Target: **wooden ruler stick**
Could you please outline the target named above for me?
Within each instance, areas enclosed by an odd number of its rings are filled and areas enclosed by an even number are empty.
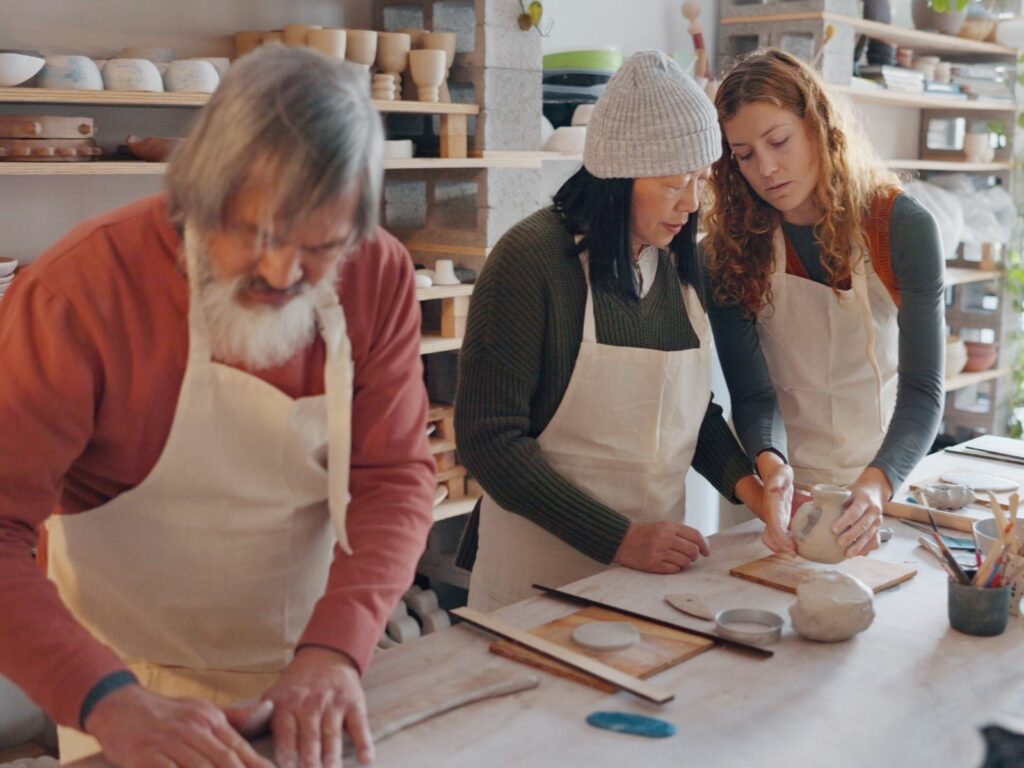
[[[614,605],[533,583],[532,587],[541,591],[550,596],[580,605],[598,607],[655,624],[712,640],[717,643],[751,653],[768,659],[774,655],[773,651],[748,643],[725,638],[713,633],[697,630],[688,626],[639,613]]]
[[[450,612],[468,623],[554,659],[646,700],[659,704],[664,704],[674,699],[674,693],[666,691],[588,657],[575,652],[512,626],[490,615],[481,613],[465,607],[455,609]]]

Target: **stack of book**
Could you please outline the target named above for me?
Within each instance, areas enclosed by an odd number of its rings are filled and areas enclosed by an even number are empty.
[[[1014,74],[1011,68],[996,64],[968,64],[954,63],[951,68],[951,80],[953,84],[957,84],[972,99],[986,99],[1012,101],[1013,97],[1013,80]]]
[[[888,90],[896,92],[920,94],[924,92],[924,75],[918,71],[897,66],[879,65],[866,65],[859,68],[858,75],[863,78],[883,83]]]

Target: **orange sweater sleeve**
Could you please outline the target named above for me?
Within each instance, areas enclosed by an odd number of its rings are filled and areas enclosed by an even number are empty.
[[[352,351],[358,362],[354,375],[351,476],[347,528],[354,555],[346,556],[337,546],[325,593],[317,605],[299,644],[318,644],[346,652],[364,672],[397,600],[410,586],[431,525],[435,469],[426,436],[427,401],[420,357],[420,308],[416,297],[412,262],[403,246],[392,236],[380,230],[376,241],[342,272],[341,292],[349,326],[360,325],[373,330],[361,337],[368,347]],[[366,289],[375,288],[375,301],[366,301]],[[356,269],[362,274],[354,281]],[[352,295],[357,288],[363,296]]]
[[[90,439],[96,405],[103,385],[95,347],[69,304],[29,272],[18,276],[0,306],[0,501],[0,670],[60,724],[77,726],[80,705],[87,692],[103,677],[125,667],[113,650],[99,642],[71,616],[52,583],[43,576],[33,557],[38,528],[59,503],[63,476]],[[47,329],[47,333],[34,333],[32,329]]]

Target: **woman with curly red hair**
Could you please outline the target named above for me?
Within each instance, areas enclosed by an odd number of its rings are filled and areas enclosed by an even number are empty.
[[[733,418],[739,437],[765,480],[789,462],[797,483],[843,484],[854,492],[835,528],[850,557],[877,548],[882,507],[925,453],[934,439],[943,406],[943,257],[935,221],[921,205],[901,191],[896,177],[883,166],[833,104],[816,72],[797,58],[778,50],[761,50],[741,60],[725,77],[715,99],[723,138],[723,156],[714,164],[709,186],[714,198],[706,219],[708,235],[702,247],[709,272],[710,318],[733,405]],[[778,549],[794,551],[786,519],[767,525]]]

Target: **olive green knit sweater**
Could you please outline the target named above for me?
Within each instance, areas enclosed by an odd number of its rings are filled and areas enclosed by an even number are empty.
[[[460,459],[491,497],[507,510],[518,512],[598,562],[610,563],[631,521],[622,514],[609,508],[563,478],[544,460],[536,440],[556,411],[569,384],[582,338],[587,286],[581,263],[572,253],[574,239],[556,212],[548,207],[528,217],[507,232],[492,251],[475,287],[460,359],[455,414],[456,437]],[[667,254],[662,252],[651,291],[638,303],[595,289],[594,304],[597,341],[601,344],[672,351],[694,348],[700,344],[687,316],[674,267]],[[753,470],[723,418],[721,408],[712,402],[693,402],[693,417],[702,420],[693,466],[730,500],[737,481]],[[475,552],[479,509],[471,515],[460,549],[458,564],[470,568]]]

